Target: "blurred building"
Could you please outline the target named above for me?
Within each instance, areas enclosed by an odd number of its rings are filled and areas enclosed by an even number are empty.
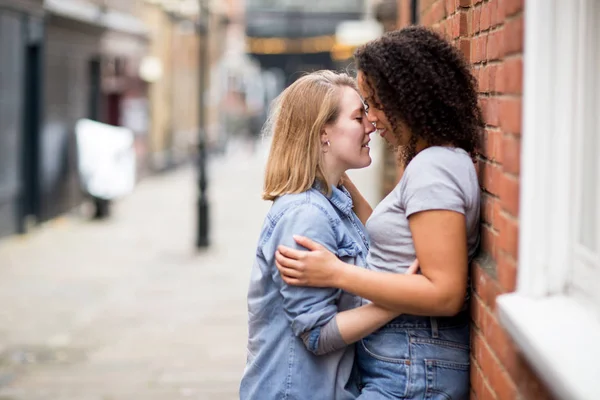
[[[0,4],[0,190],[0,237],[23,230],[25,215],[37,208],[36,193],[39,189],[38,184],[36,163],[29,161],[38,159],[38,149],[32,142],[36,140],[39,130],[41,118],[41,94],[39,90],[42,72],[42,57],[44,25],[42,0],[16,0],[12,1],[2,0]]]
[[[560,1],[534,0],[470,0],[453,2],[438,0],[398,0],[396,7],[397,27],[420,23],[442,32],[460,49],[473,66],[486,125],[478,166],[482,191],[482,252],[473,266],[471,399],[593,399],[599,397],[595,361],[600,355],[597,339],[600,335],[600,211],[598,205],[600,178],[599,146],[600,82],[598,75],[600,68],[600,3],[594,0]],[[389,188],[398,177],[387,176]]]
[[[74,128],[76,121],[83,117],[113,124],[130,126],[142,136],[146,133],[144,110],[145,87],[138,77],[137,67],[147,45],[148,39],[146,25],[135,15],[137,2],[68,0],[48,0],[44,1],[24,0],[14,1],[2,0],[0,4],[0,61],[2,88],[0,134],[2,156],[0,174],[0,235],[24,231],[28,225],[50,219],[69,210],[78,204],[82,198],[78,177]]]
[[[284,79],[284,88],[300,76],[302,72],[308,72],[319,69],[336,69],[337,66],[332,56],[332,52],[336,44],[336,29],[339,24],[346,21],[355,21],[363,19],[367,8],[364,0],[340,0],[335,2],[291,0],[282,1],[248,0],[246,5],[247,19],[248,52],[259,62],[263,70],[272,71],[274,75]]]
[[[150,48],[145,62],[147,67],[146,78],[150,83],[149,93],[150,105],[150,138],[148,142],[149,168],[153,170],[161,170],[180,163],[189,156],[191,145],[197,134],[199,61],[198,54],[200,44],[197,25],[198,6],[196,1],[148,1],[144,1],[142,16],[150,31]]]

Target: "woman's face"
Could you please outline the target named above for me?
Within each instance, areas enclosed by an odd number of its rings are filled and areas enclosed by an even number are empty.
[[[375,130],[372,124],[367,120],[363,103],[359,94],[354,89],[344,86],[340,95],[340,112],[336,121],[332,124],[326,125],[324,141],[329,141],[329,145],[326,145],[326,157],[329,158],[329,164],[342,171],[367,167],[371,163],[370,150],[368,145],[370,140],[369,135]]]
[[[364,100],[367,110],[367,117],[370,123],[374,125],[378,132],[388,143],[394,147],[401,145],[396,135],[394,134],[393,129],[386,116],[383,110],[379,109],[376,105],[379,101],[375,94],[367,82],[367,78],[362,71],[358,71],[357,80],[359,91]]]

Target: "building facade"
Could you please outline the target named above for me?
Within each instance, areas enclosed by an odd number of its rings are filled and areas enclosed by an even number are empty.
[[[1,0],[0,5],[0,61],[2,98],[0,102],[0,152],[0,236],[23,232],[36,223],[46,221],[71,210],[81,202],[84,195],[80,187],[74,126],[79,119],[88,118],[115,125],[133,126],[132,99],[142,103],[146,97],[145,88],[138,76],[138,65],[146,50],[148,37],[144,23],[135,15],[137,2],[116,2],[76,0]],[[144,136],[146,127],[138,122],[136,132]],[[145,121],[145,117],[138,117],[137,121]]]
[[[600,56],[597,46],[600,37],[600,4],[592,0],[565,2],[550,0],[397,0],[397,28],[415,22],[436,29],[452,41],[471,63],[478,82],[479,97],[486,124],[478,166],[482,195],[482,243],[479,257],[472,266],[473,293],[471,306],[472,320],[471,399],[593,399],[597,397],[597,375],[594,361],[600,353],[596,338],[600,333],[600,256],[600,223],[597,188],[600,184],[599,144],[600,120],[599,78]],[[388,190],[397,182],[399,174],[388,174],[385,178]]]
[[[38,159],[37,150],[34,144],[39,130],[41,115],[40,94],[38,90],[42,75],[43,34],[44,30],[43,5],[42,0],[1,0],[0,5],[0,97],[0,237],[24,231],[26,223],[26,216],[36,210],[38,180],[36,164],[28,161]]]

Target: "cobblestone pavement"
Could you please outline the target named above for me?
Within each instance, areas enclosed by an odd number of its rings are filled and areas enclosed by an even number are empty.
[[[210,165],[211,247],[202,253],[194,251],[195,213],[195,173],[188,167],[144,180],[133,194],[116,204],[112,218],[105,222],[92,222],[75,215],[59,218],[23,237],[15,237],[0,241],[0,400],[74,400],[235,399],[245,360],[246,328],[246,288],[258,233],[269,204],[260,200],[266,142],[254,157],[239,149],[225,158],[212,160]],[[353,174],[358,185],[371,189],[365,193],[369,199],[376,199],[376,167]]]

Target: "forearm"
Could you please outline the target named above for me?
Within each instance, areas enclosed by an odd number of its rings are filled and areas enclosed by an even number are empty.
[[[372,333],[400,314],[398,312],[370,303],[354,309],[338,313],[335,319],[341,336],[346,344],[351,344],[363,338]]]
[[[320,355],[327,354],[340,349],[361,339],[375,331],[398,315],[398,313],[371,303],[366,305],[339,313],[325,325],[302,334],[302,339],[307,348],[316,355]]]
[[[370,300],[374,303],[399,313],[429,316],[448,316],[455,315],[461,307],[464,300],[465,287],[460,295],[462,287],[451,290],[439,283],[433,282],[424,275],[410,275],[373,271],[347,264],[340,261],[340,266],[334,286],[361,297]]]
[[[360,192],[358,189],[350,179],[344,179],[344,186],[348,191],[352,198],[354,207],[354,211],[364,225],[366,222],[372,213],[372,207]]]

